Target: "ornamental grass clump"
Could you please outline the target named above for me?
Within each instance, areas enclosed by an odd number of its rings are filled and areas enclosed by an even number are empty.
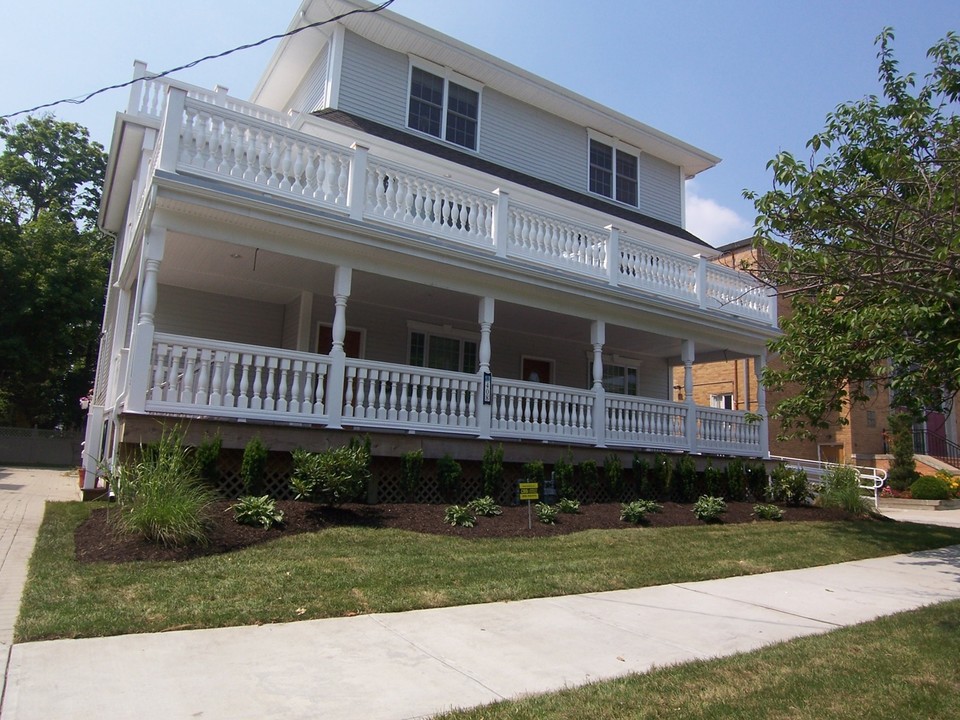
[[[140,535],[148,541],[170,547],[192,544],[206,544],[208,537],[208,514],[211,503],[216,499],[215,493],[200,480],[198,464],[194,453],[183,445],[183,434],[178,428],[164,431],[158,442],[141,448],[139,459],[119,463],[110,474],[110,482],[116,498],[119,511],[114,519],[121,532]]]
[[[839,508],[853,515],[863,515],[869,512],[868,500],[862,495],[860,484],[860,477],[858,472],[853,466],[836,466],[824,475],[818,499],[818,503],[823,507],[830,507]]]

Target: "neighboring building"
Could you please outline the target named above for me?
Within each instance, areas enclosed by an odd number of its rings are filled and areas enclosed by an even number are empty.
[[[868,403],[846,410],[847,423],[841,424],[835,417],[829,428],[817,432],[814,438],[782,440],[778,438],[781,428],[776,416],[769,419],[770,453],[775,456],[872,466],[886,467],[888,462],[889,394],[885,389],[875,393]],[[731,359],[697,366],[694,370],[693,390],[695,403],[741,411],[757,411],[757,389],[755,368],[751,359]],[[946,417],[939,413],[932,413],[922,425],[915,427],[915,445],[918,456],[931,456],[936,460],[958,465],[958,420],[956,412]],[[716,262],[732,268],[741,268],[744,262],[753,265],[755,258],[752,239],[747,239],[720,248]],[[766,406],[772,412],[781,400],[790,396],[792,392],[789,387],[781,391],[766,390]],[[790,299],[780,298],[778,310],[781,319],[791,313]],[[778,356],[772,354],[768,361],[770,368],[782,368],[782,363]],[[679,392],[682,375],[674,370],[675,391]],[[934,470],[939,466],[935,462],[926,464],[927,470]]]
[[[689,385],[695,364],[733,357],[758,369],[777,324],[776,299],[747,276],[706,260],[716,253],[684,228],[684,182],[718,163],[718,158],[595,102],[389,11],[351,16],[282,40],[249,102],[150,75],[140,62],[128,109],[117,117],[99,222],[117,238],[84,462],[88,470],[115,457],[121,446],[157,438],[164,418],[189,418],[193,433],[217,428],[228,446],[239,447],[256,432],[268,435],[274,450],[343,442],[343,430],[371,433],[375,452],[393,456],[417,442],[435,456],[494,438],[518,458],[524,446],[666,450],[760,457],[767,455],[764,398],[752,401],[761,421],[743,411],[674,401],[674,366]],[[359,0],[305,0],[289,29],[373,5]]]

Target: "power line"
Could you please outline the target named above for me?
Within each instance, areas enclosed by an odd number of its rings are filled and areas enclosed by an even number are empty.
[[[376,13],[383,10],[392,4],[395,0],[386,0],[374,8],[352,10],[330,18],[300,27],[285,33],[270,36],[256,42],[239,46],[213,55],[209,55],[180,66],[158,73],[151,73],[150,78],[161,78],[183,70],[190,69],[206,61],[218,59],[239,51],[255,48],[271,41],[289,37],[304,31],[334,22],[355,14]],[[0,115],[0,120],[12,118],[18,115],[30,113],[64,104],[71,104],[80,105],[98,95],[112,90],[125,88],[146,78],[136,78],[125,82],[104,87],[92,92],[81,98],[68,98],[38,105],[31,108]]]

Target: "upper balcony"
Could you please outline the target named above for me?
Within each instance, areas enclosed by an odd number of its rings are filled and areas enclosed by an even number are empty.
[[[162,130],[159,146],[151,161],[151,169],[202,178],[390,230],[429,236],[462,250],[531,265],[577,279],[713,315],[732,316],[769,329],[777,326],[776,297],[747,275],[677,249],[686,244],[647,228],[495,178],[481,178],[437,157],[418,163],[411,152],[375,138],[350,142],[347,133],[300,114],[286,115],[230,97],[222,89],[212,91],[147,75],[145,65],[136,64],[141,82],[134,84],[127,114]]]

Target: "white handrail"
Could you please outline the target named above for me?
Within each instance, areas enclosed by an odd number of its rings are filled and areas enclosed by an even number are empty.
[[[870,491],[874,497],[875,508],[879,506],[879,492],[886,481],[887,473],[884,469],[866,466],[858,466],[805,459],[779,456],[771,456],[770,459],[781,462],[789,467],[802,470],[807,473],[808,482],[815,485],[822,485],[824,476],[834,469],[847,467],[854,469],[857,473],[861,489]]]

